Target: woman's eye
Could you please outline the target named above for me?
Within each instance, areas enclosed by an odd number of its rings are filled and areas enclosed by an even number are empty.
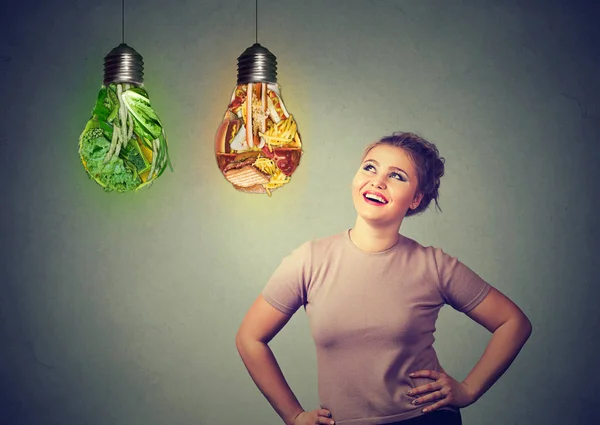
[[[370,164],[366,164],[363,168],[365,171],[374,171],[375,169],[375,167],[374,166]]]
[[[391,173],[392,178],[398,179],[398,180],[402,181],[406,181],[406,180],[403,176],[399,174],[394,172],[395,173]]]

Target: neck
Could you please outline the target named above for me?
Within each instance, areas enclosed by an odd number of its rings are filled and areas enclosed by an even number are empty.
[[[384,251],[392,247],[398,242],[400,223],[395,223],[387,225],[376,225],[366,222],[359,216],[356,221],[355,226],[350,231],[350,237],[355,246],[364,251],[369,252],[379,252]]]

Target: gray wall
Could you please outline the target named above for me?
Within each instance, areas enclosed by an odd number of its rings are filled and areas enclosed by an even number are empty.
[[[151,189],[134,194],[107,194],[86,176],[77,154],[77,142],[101,85],[103,56],[120,42],[120,1],[47,1],[4,2],[1,17],[0,229],[2,253],[0,265],[0,424],[277,424],[281,423],[249,378],[234,348],[234,335],[245,312],[283,256],[306,239],[336,233],[353,225],[355,216],[348,188],[364,144],[397,130],[413,130],[436,142],[448,165],[441,189],[442,214],[432,211],[404,223],[402,232],[426,245],[433,244],[458,257],[519,304],[533,322],[534,334],[510,370],[481,400],[463,411],[465,424],[591,424],[597,415],[598,379],[597,255],[600,106],[598,8],[575,1],[520,2],[516,1],[260,1],[259,41],[277,56],[284,101],[299,123],[306,153],[290,184],[270,197],[237,193],[219,174],[213,154],[213,138],[236,81],[236,57],[254,42],[254,1],[127,1],[126,41],[145,57],[147,90],[168,131],[174,173],[166,172]],[[272,344],[288,380],[307,409],[317,407],[315,355],[304,312],[300,311]],[[489,334],[467,318],[446,306],[440,315],[436,344],[443,366],[461,380],[482,354]]]

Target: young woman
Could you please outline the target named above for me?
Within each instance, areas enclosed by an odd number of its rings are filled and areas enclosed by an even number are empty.
[[[348,425],[402,424],[409,425],[441,424],[452,425],[461,423],[459,408],[470,405],[489,389],[511,364],[531,333],[531,323],[513,302],[455,258],[436,248],[424,246],[398,233],[404,218],[425,211],[432,200],[437,204],[440,179],[444,172],[444,163],[435,145],[412,133],[395,133],[368,146],[352,183],[352,196],[357,215],[354,228],[335,235],[306,242],[284,259],[245,316],[236,336],[236,346],[245,365],[257,386],[287,425],[329,424]],[[305,308],[317,352],[318,389],[321,408],[305,411],[287,383],[268,344],[301,305]],[[433,348],[435,325],[439,310],[446,303],[489,330],[492,336],[481,358],[463,381],[458,381],[443,371]]]

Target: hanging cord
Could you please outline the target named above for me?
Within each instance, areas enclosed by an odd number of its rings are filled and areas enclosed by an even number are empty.
[[[125,41],[125,0],[122,0],[122,42],[124,45]]]
[[[255,3],[255,33],[256,43],[258,43],[258,0],[256,0]]]

